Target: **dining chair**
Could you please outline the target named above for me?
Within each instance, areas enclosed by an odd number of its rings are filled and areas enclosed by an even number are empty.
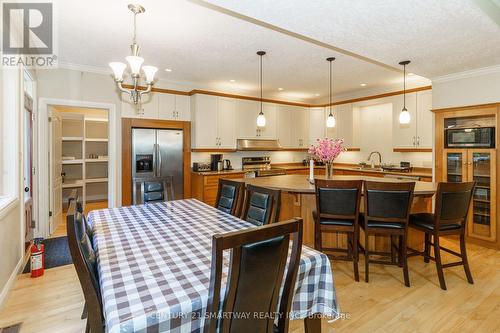
[[[359,282],[359,273],[358,269],[359,255],[359,214],[363,180],[335,180],[315,179],[316,209],[313,213],[315,225],[315,240],[314,245],[315,249],[321,252],[325,251],[332,252],[346,253],[346,255],[337,255],[330,253],[326,253],[329,257],[335,260],[353,261],[354,279]],[[338,233],[346,234],[348,239],[347,248],[329,248],[323,247],[322,236],[323,233]]]
[[[469,283],[473,285],[473,280],[468,261],[466,250],[465,238],[466,228],[471,199],[474,191],[475,182],[453,183],[443,183],[438,183],[438,188],[436,194],[435,213],[419,213],[410,215],[410,227],[425,233],[424,251],[420,252],[413,250],[413,254],[422,255],[426,264],[431,259],[435,261],[440,285],[441,289],[446,290],[446,285],[444,277],[443,268],[462,265]],[[458,235],[460,240],[460,253],[451,250],[441,246],[439,238],[442,236]],[[462,261],[443,264],[440,253],[441,250],[461,258]],[[430,257],[430,249],[432,245],[434,249],[434,257]]]
[[[243,199],[244,199],[244,182],[233,181],[226,179],[219,179],[218,190],[215,207],[219,210],[234,216],[239,216]]]
[[[281,192],[280,190],[275,190],[263,187],[260,187],[248,184],[246,186],[244,207],[241,218],[246,221],[258,226],[276,222],[279,217],[280,206],[281,202],[280,200]]]
[[[86,333],[90,332],[95,333],[104,333],[105,329],[98,275],[97,269],[96,256],[88,236],[85,230],[85,224],[83,220],[83,214],[77,211],[76,207],[79,200],[78,196],[75,191],[69,196],[73,199],[70,202],[66,220],[67,226],[68,242],[71,255],[84,295],[87,318]]]
[[[405,286],[410,287],[407,257],[407,238],[409,217],[412,204],[415,182],[405,182],[401,183],[389,182],[378,182],[364,181],[364,220],[361,226],[364,231],[365,237],[364,249],[365,255],[365,281],[369,282],[369,264],[371,263],[402,266]],[[369,235],[389,236],[390,242],[390,253],[369,251]],[[370,259],[370,253],[383,256],[390,256],[390,261]],[[394,240],[396,236],[399,241],[398,245],[394,244]],[[396,248],[398,253],[398,262],[396,260]]]
[[[204,331],[206,333],[224,332],[231,333],[259,333],[288,332],[289,316],[300,259],[302,244],[302,219],[295,218],[287,221],[275,223],[255,228],[223,234],[214,235],[212,241],[212,258],[206,321]],[[225,250],[230,250],[230,261],[224,296],[221,301],[221,287],[223,276],[223,254]],[[249,318],[238,316],[226,316],[226,314],[238,314],[250,313]],[[277,327],[273,324],[277,314]],[[290,241],[292,241],[291,251],[289,256]],[[254,316],[254,314],[264,314],[261,316]]]

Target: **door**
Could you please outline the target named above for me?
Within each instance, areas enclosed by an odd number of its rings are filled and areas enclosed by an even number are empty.
[[[234,99],[219,97],[218,102],[217,125],[217,129],[219,141],[219,147],[225,149],[236,149],[236,100]]]
[[[31,98],[25,93],[24,126],[24,176],[23,183],[24,193],[25,227],[25,233],[24,238],[26,250],[29,246],[33,237],[33,197],[32,193],[33,187],[32,173],[33,167],[33,149],[32,145],[33,131],[33,118],[32,107],[33,103]]]
[[[159,119],[167,120],[176,119],[175,100],[175,95],[171,94],[165,94],[161,93],[158,98],[159,112]]]
[[[308,136],[309,116],[309,112],[308,108],[300,107],[294,107],[292,114],[291,120],[292,124],[292,131],[291,136],[293,144],[293,148],[308,148]]]
[[[195,106],[195,110],[193,127],[195,143],[194,148],[217,148],[218,144],[217,127],[217,112],[218,102],[216,96],[202,95],[196,95],[194,100]]]
[[[175,120],[184,121],[190,121],[191,119],[190,104],[190,100],[189,96],[185,95],[175,95],[175,107],[177,119]]]
[[[449,182],[463,182],[467,181],[467,150],[463,149],[448,149],[444,151],[443,176],[444,181]]]
[[[418,148],[432,148],[433,138],[433,134],[432,125],[433,121],[432,104],[432,90],[417,92],[417,138],[416,142]]]
[[[62,120],[60,114],[52,109],[50,115],[50,138],[51,146],[49,152],[49,163],[50,177],[49,181],[50,191],[50,201],[49,205],[50,209],[49,222],[49,234],[53,233],[58,222],[60,221],[62,212]]]
[[[292,133],[292,129],[293,125],[292,115],[295,111],[293,106],[283,105],[279,105],[277,109],[277,133],[278,133],[277,137],[282,147],[291,148],[298,144],[294,140],[294,133]]]
[[[148,129],[132,128],[132,178],[147,178],[156,176],[156,172],[155,168],[156,162],[156,130],[152,129]]]
[[[158,168],[157,177],[172,177],[173,182],[174,196],[175,200],[183,199],[183,186],[184,182],[183,177],[183,130],[156,130],[156,139],[158,150],[158,155],[157,162]]]
[[[468,149],[468,181],[476,181],[476,186],[472,201],[472,211],[469,216],[468,231],[468,236],[494,242],[496,239],[496,163],[496,154],[494,149]]]

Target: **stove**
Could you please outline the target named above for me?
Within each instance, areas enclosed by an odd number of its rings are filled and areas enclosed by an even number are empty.
[[[270,156],[262,156],[260,157],[242,157],[242,169],[248,173],[248,178],[253,177],[260,177],[282,175],[286,175],[286,170],[282,168],[275,168],[271,167],[271,163]]]

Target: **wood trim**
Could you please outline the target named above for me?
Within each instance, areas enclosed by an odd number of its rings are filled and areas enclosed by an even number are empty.
[[[380,94],[357,98],[346,100],[334,102],[330,104],[311,105],[311,107],[327,107],[331,105],[333,106],[338,105],[358,102],[370,100],[394,96],[403,94],[405,91],[401,90],[397,91]],[[419,87],[410,89],[406,89],[406,93],[418,92],[419,91],[431,90],[433,86],[422,86],[424,87]]]
[[[500,103],[489,103],[487,104],[483,104],[466,106],[454,107],[435,109],[430,110],[435,113],[449,112],[452,111],[460,111],[471,110],[487,108],[493,108],[500,107]]]
[[[131,168],[132,150],[132,128],[149,128],[172,129],[179,129],[183,130],[183,155],[184,189],[184,198],[191,198],[191,126],[190,122],[184,121],[160,120],[129,118],[122,118],[122,205],[132,205],[132,172]]]
[[[195,148],[191,149],[191,152],[236,152],[239,150],[235,149],[230,149],[210,148]],[[284,148],[280,149],[276,149],[270,150],[260,149],[256,151],[281,151],[302,152],[307,152],[309,148]],[[347,151],[360,151],[360,148],[354,147],[350,148],[347,148]]]
[[[393,152],[399,152],[403,153],[408,152],[432,152],[432,148],[393,148]]]
[[[270,99],[262,99],[263,102],[268,103],[273,103],[278,104],[312,108],[315,107],[325,107],[346,104],[393,96],[404,94],[403,90],[380,94],[345,100],[324,104],[312,104]],[[259,97],[248,96],[235,94],[204,90],[195,89],[190,91],[180,91],[153,87],[152,90],[154,92],[174,94],[191,96],[197,94],[202,94],[222,97],[256,101],[261,101]],[[424,86],[406,90],[406,93],[418,92],[419,91],[431,90],[433,86]],[[131,85],[124,84],[123,86],[129,89],[134,87]],[[138,90],[146,90],[145,86],[139,86]]]

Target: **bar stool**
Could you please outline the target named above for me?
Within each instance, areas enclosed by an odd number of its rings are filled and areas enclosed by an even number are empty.
[[[410,285],[406,250],[408,225],[415,184],[414,182],[401,183],[389,182],[373,182],[365,181],[364,186],[365,207],[364,218],[364,222],[360,225],[364,229],[365,237],[365,281],[369,282],[369,263],[403,266],[404,283],[408,288]],[[390,256],[392,261],[370,259],[369,240],[369,235],[390,236],[391,253],[377,252],[371,252],[374,254]],[[399,242],[397,249],[399,253],[398,262],[395,261],[393,238],[398,236]]]
[[[215,207],[220,210],[234,216],[239,216],[242,203],[244,196],[244,182],[233,181],[226,179],[219,179],[218,190]]]
[[[412,214],[410,217],[410,227],[425,233],[425,244],[423,253],[413,250],[412,255],[423,255],[426,264],[431,259],[435,261],[440,285],[441,289],[447,290],[443,272],[443,268],[445,268],[459,265],[463,265],[467,280],[471,284],[473,284],[473,280],[469,266],[466,252],[465,235],[468,214],[471,200],[475,184],[473,181],[466,183],[439,183],[436,195],[435,213],[426,213]],[[441,235],[459,235],[460,241],[460,253],[451,250],[440,246],[439,239]],[[442,264],[440,249],[460,258],[462,261]],[[434,257],[430,257],[430,248],[432,244],[434,251]],[[431,243],[431,236],[433,240]]]
[[[352,261],[355,280],[359,282],[359,273],[358,269],[359,255],[358,243],[359,237],[359,215],[362,187],[363,182],[359,180],[348,181],[315,179],[316,201],[316,211],[312,212],[315,223],[315,249],[321,252],[325,251],[346,253],[346,255],[337,255],[330,253],[326,253],[330,258],[337,260]],[[322,233],[346,233],[348,240],[347,249],[337,247],[333,248],[326,248],[322,246]]]
[[[258,226],[265,225],[271,223],[275,223],[279,217],[280,206],[281,200],[280,202],[281,191],[267,188],[250,185],[246,186],[245,202],[241,218],[246,221]]]

